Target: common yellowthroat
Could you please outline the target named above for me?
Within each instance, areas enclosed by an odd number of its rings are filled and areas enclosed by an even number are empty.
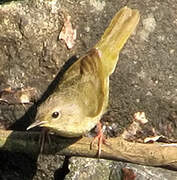
[[[77,137],[82,135],[91,130],[100,120],[102,116],[105,112],[108,104],[109,90],[109,76],[113,73],[117,63],[119,57],[119,53],[125,43],[137,25],[139,21],[140,16],[138,10],[133,10],[127,7],[124,7],[115,15],[110,24],[104,33],[99,42],[82,57],[75,62],[65,73],[60,83],[53,94],[49,96],[45,102],[39,106],[38,111],[36,117],[36,121],[27,128],[28,129],[32,128],[36,126],[45,127],[52,131],[61,136],[68,137]]]

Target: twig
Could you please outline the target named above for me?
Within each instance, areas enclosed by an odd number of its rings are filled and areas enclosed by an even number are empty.
[[[152,166],[169,166],[177,169],[177,144],[172,144],[156,143],[148,144],[133,142],[129,142],[120,137],[116,138],[111,138],[107,139],[107,144],[102,146],[102,150],[100,158],[122,161],[130,162],[140,164]],[[73,138],[68,138],[68,139],[57,136],[52,135],[51,144],[46,144],[44,151],[44,153],[49,154],[54,154],[56,153],[62,155],[76,156],[93,157],[97,157],[97,146],[95,145],[91,151],[90,148],[90,144],[93,139],[85,137],[79,139]],[[36,132],[24,132],[10,131],[0,130],[0,150],[6,150],[14,152],[21,152],[34,155],[38,154],[40,148],[38,142],[40,133]]]

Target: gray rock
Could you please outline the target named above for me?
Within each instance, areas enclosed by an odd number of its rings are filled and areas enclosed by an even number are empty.
[[[105,180],[109,179],[109,173],[110,175],[112,161],[105,160],[101,160],[89,158],[73,157],[72,157],[69,162],[69,168],[70,172],[69,173],[65,178],[65,180]]]

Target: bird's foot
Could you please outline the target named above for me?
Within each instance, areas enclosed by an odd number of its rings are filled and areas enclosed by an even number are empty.
[[[106,144],[106,139],[104,135],[102,125],[100,121],[97,125],[97,134],[94,138],[90,145],[90,149],[92,149],[93,145],[97,139],[98,142],[98,158],[99,158],[101,154],[101,150],[102,144]]]

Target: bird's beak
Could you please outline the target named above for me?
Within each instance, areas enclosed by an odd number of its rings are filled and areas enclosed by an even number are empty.
[[[41,126],[45,124],[46,123],[48,122],[46,121],[37,121],[31,124],[31,125],[27,127],[27,131],[28,130],[37,126]]]

